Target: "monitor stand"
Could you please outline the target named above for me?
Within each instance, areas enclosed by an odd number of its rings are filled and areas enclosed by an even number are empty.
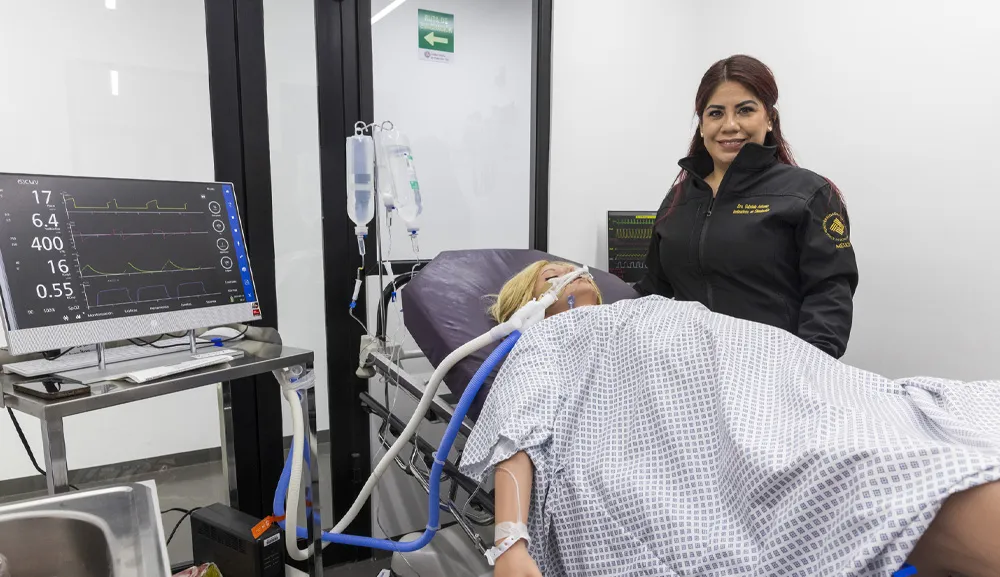
[[[175,352],[111,363],[107,363],[105,355],[105,343],[97,344],[98,366],[56,373],[55,376],[68,381],[90,384],[105,381],[121,380],[127,374],[135,371],[179,364],[193,359],[197,354],[224,354],[237,358],[244,356],[243,350],[228,348],[220,348],[211,343],[198,344],[194,330],[188,332],[190,345],[188,350]]]

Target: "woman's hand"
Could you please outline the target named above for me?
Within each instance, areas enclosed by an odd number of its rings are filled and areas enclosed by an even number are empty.
[[[528,552],[527,545],[524,540],[519,540],[509,549],[500,556],[496,561],[494,573],[494,577],[542,577],[542,574]]]

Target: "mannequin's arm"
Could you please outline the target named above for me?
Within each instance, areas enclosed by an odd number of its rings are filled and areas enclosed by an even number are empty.
[[[527,522],[533,483],[534,467],[528,455],[522,451],[517,453],[509,459],[497,465],[494,475],[495,491],[495,523],[512,522]],[[527,545],[524,540],[520,540],[496,560],[495,577],[541,577],[541,573],[529,555]]]

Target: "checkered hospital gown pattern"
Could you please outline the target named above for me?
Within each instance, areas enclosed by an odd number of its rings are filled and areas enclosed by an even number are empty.
[[[844,364],[782,330],[709,312],[699,304],[678,302],[654,296],[605,306],[583,307],[551,317],[526,331],[500,370],[462,457],[462,471],[480,481],[519,449],[528,453],[535,467],[529,522],[530,553],[546,577],[592,575],[735,576],[887,576],[898,570],[948,495],[1000,478],[1000,382],[965,383],[925,378],[893,381]]]

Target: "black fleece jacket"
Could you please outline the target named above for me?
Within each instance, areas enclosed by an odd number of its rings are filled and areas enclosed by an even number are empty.
[[[635,287],[643,295],[655,294],[687,301],[698,301],[715,312],[783,328],[838,359],[845,353],[852,326],[853,296],[858,284],[858,269],[850,235],[850,223],[842,200],[829,182],[813,172],[778,162],[775,148],[751,143],[744,146],[729,168],[715,197],[704,179],[714,168],[707,152],[679,161],[687,177],[666,196],[657,214],[647,260],[647,274]]]

